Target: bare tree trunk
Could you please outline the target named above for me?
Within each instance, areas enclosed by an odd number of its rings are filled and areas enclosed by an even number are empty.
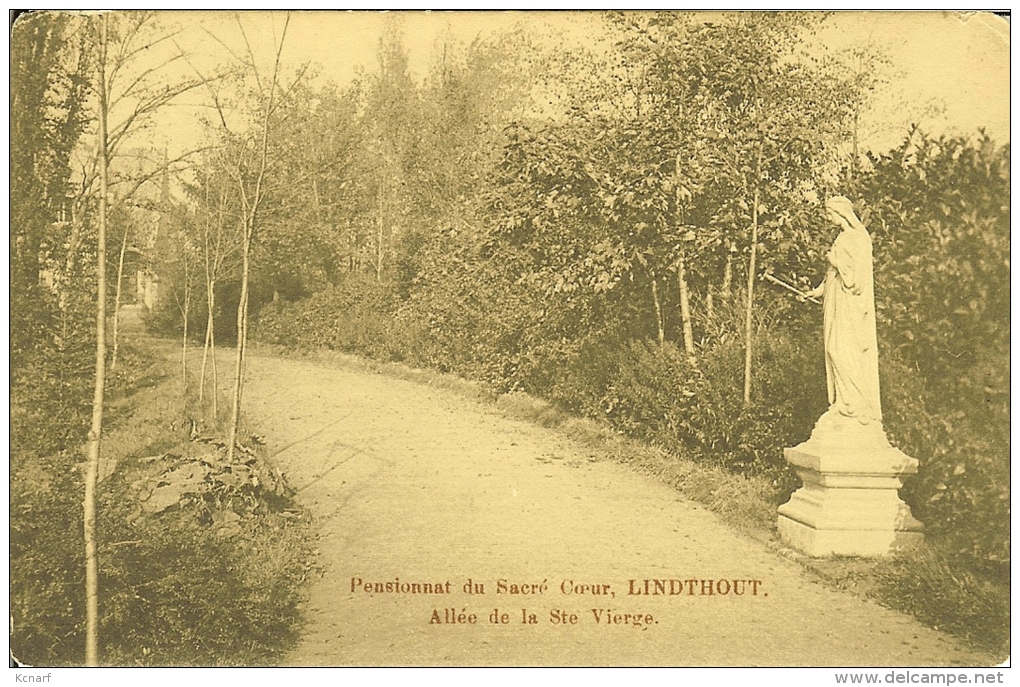
[[[753,313],[754,283],[756,275],[756,261],[758,234],[758,209],[760,198],[760,190],[756,188],[754,194],[754,205],[752,211],[752,234],[750,248],[747,285],[747,295],[745,325],[745,349],[744,372],[743,404],[746,408],[751,402],[752,367],[753,339]]]
[[[105,386],[106,328],[106,240],[108,192],[107,100],[106,79],[107,18],[105,14],[101,18],[100,54],[98,67],[99,81],[99,146],[100,176],[99,218],[97,244],[96,369],[91,423],[87,447],[87,466],[84,486],[83,521],[85,557],[86,631],[85,664],[90,667],[99,665],[98,638],[98,578],[96,506],[103,419]]]
[[[234,457],[236,437],[238,427],[243,383],[243,360],[246,341],[246,322],[247,318],[249,263],[250,239],[251,235],[247,220],[244,229],[244,236],[242,252],[242,271],[241,290],[237,312],[237,339],[235,361],[235,378],[230,425],[228,435],[228,462],[232,462]]]
[[[243,392],[245,380],[244,373],[244,367],[246,363],[247,341],[248,331],[250,291],[247,284],[245,284],[245,306],[241,323],[241,336],[243,343],[241,351],[241,374],[238,385],[238,402],[240,406],[240,401],[243,396]],[[250,260],[248,270],[250,273]]]
[[[254,189],[249,202],[242,174],[238,174],[239,187],[244,215],[242,257],[242,282],[237,314],[237,346],[235,364],[235,382],[230,425],[228,435],[228,462],[234,458],[244,379],[244,356],[247,338],[250,256],[251,245],[255,232],[259,209],[265,193],[264,181],[268,166],[269,121],[274,109],[274,102],[280,69],[281,55],[291,17],[288,13],[277,50],[272,79],[265,93],[259,84],[260,97],[264,98],[260,136],[259,163]],[[257,71],[253,57],[251,67]]]
[[[723,300],[728,302],[731,298],[732,292],[733,256],[736,251],[735,243],[731,241],[729,245],[724,268],[723,282],[720,291],[720,296]]]
[[[689,363],[695,365],[695,360],[688,286],[686,276],[685,248],[680,245],[676,267],[684,344]],[[685,221],[680,182],[681,176],[681,159],[678,153],[675,163],[676,187],[675,186],[676,218],[677,228],[681,231]],[[709,294],[709,308],[711,308],[711,294]]]
[[[214,316],[215,308],[215,280],[209,280],[207,284],[207,305],[208,311],[205,337],[204,341],[202,362],[200,375],[199,404],[205,414],[204,393],[207,367],[211,364],[212,372],[212,394],[213,416],[214,421],[218,416],[218,387],[217,368],[215,352],[215,320]]]
[[[383,242],[384,234],[384,194],[382,190],[383,186],[381,184],[379,196],[377,224],[377,254],[376,265],[377,281],[382,281],[383,260],[384,252]]]
[[[185,288],[185,298],[183,312],[183,318],[182,355],[182,380],[186,394],[187,386],[187,365],[188,343],[188,326],[189,304],[190,297],[187,286]]]
[[[860,115],[860,105],[855,103],[852,133],[852,158],[849,172],[850,176],[849,181],[853,181],[857,176],[859,164],[859,137]]]
[[[693,335],[692,322],[689,298],[689,291],[686,276],[685,257],[681,254],[677,266],[678,287],[683,329],[684,346],[689,361],[692,365],[695,364],[695,352],[693,342]]]
[[[218,382],[215,343],[215,320],[214,316],[215,300],[214,292],[215,280],[208,284],[207,304],[208,313],[202,365],[199,399],[200,407],[205,408],[204,399],[205,378],[208,359],[211,364],[212,376],[212,396],[213,416],[214,422],[218,416]]]
[[[664,345],[665,341],[663,316],[660,298],[658,292],[657,279],[653,272],[652,277],[651,287],[656,314],[656,320],[658,331],[658,341],[660,346]]]
[[[119,312],[122,294],[122,285],[124,261],[128,237],[128,232],[126,227],[119,255],[118,269],[113,317],[112,336],[112,342],[111,371],[115,370],[117,362],[119,345]]]
[[[185,396],[187,392],[187,380],[188,326],[190,303],[190,277],[188,268],[187,249],[186,244],[183,248],[184,270],[184,299],[182,311],[183,321],[182,352],[182,381],[184,388]]]
[[[207,311],[206,333],[203,348],[202,366],[200,376],[199,405],[205,415],[204,393],[207,365],[210,353],[212,357],[213,383],[212,399],[213,403],[213,421],[217,419],[217,409],[218,388],[216,376],[215,341],[215,294],[216,274],[218,270],[218,262],[221,258],[221,249],[219,239],[222,229],[222,194],[219,199],[220,204],[218,208],[221,214],[217,218],[217,230],[216,257],[213,256],[210,238],[211,230],[211,212],[209,208],[209,193],[208,180],[205,182],[205,198],[206,212],[204,238],[204,253]]]
[[[213,287],[209,298],[210,308],[210,323],[209,336],[211,359],[213,397],[212,395],[213,413],[214,422],[218,417],[218,378],[215,342],[215,319],[213,314],[215,306],[215,282],[213,282]]]
[[[213,370],[213,389],[214,419],[216,415],[217,382],[215,372],[215,348],[214,329],[215,325],[214,314],[214,295],[215,281],[211,280],[207,282],[207,307],[208,311],[205,337],[203,347],[203,353],[200,377],[199,404],[204,414],[204,395],[206,372],[210,356]]]
[[[206,372],[208,364],[209,344],[209,337],[211,330],[211,325],[210,321],[211,315],[211,310],[207,317],[206,331],[203,343],[203,351],[200,369],[199,390],[199,394],[198,399],[199,405],[204,415],[204,395]]]

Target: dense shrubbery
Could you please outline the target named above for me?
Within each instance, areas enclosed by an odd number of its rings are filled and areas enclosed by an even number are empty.
[[[744,408],[740,396],[742,380],[742,346],[732,341],[701,349],[696,366],[671,343],[632,341],[613,347],[587,347],[573,364],[565,367],[563,380],[554,388],[551,398],[562,406],[607,422],[629,435],[646,438],[670,450],[677,450],[745,472],[768,473],[789,482],[781,449],[800,437],[805,438],[824,407],[824,388],[817,382],[822,356],[816,349],[814,359],[805,360],[803,347],[792,344],[787,337],[768,334],[759,339],[757,391],[760,401]]]
[[[949,551],[986,564],[1003,576],[1008,574],[1009,550],[1009,186],[1009,146],[997,147],[990,141],[945,137],[934,139],[915,134],[897,150],[873,160],[873,170],[859,181],[859,191],[875,244],[877,310],[881,343],[902,365],[882,368],[888,430],[903,449],[921,460],[919,475],[907,485],[908,500],[933,537],[947,545]]]
[[[80,633],[85,611],[82,578],[84,558],[81,536],[83,479],[80,465],[85,457],[72,448],[84,445],[91,412],[90,396],[95,359],[95,334],[89,310],[94,306],[86,293],[69,290],[65,310],[59,309],[56,295],[38,287],[22,289],[13,284],[11,305],[10,466],[10,534],[12,649],[16,657],[34,664],[58,663],[57,651],[65,651],[68,663],[84,654],[84,639]]]
[[[39,456],[55,452],[64,446],[84,441],[91,413],[90,396],[95,359],[95,333],[89,311],[92,303],[87,294],[71,292],[67,309],[62,314],[54,296],[39,287],[25,292],[12,292],[10,354],[11,384],[10,388],[11,454],[12,466],[28,462]]]
[[[939,629],[967,637],[999,653],[1001,660],[1006,660],[1009,654],[1010,636],[1010,586],[991,581],[984,575],[977,575],[936,549],[926,546],[918,550],[880,563],[874,573],[878,583],[878,596],[887,604],[911,614],[926,623]]]
[[[18,462],[13,454],[11,467],[10,588],[12,634],[10,651],[17,660],[33,665],[77,664],[84,654],[84,634],[82,624],[85,614],[82,575],[84,568],[84,551],[78,535],[82,519],[80,496],[83,490],[82,474],[75,465],[80,459],[69,452],[36,458],[29,462]]]
[[[318,347],[324,347],[383,359],[399,356],[405,352],[392,335],[392,315],[396,306],[396,295],[388,284],[365,278],[353,276],[334,286],[330,286],[308,298],[294,303],[278,300],[269,304],[260,311],[257,328],[261,340],[301,350]]]
[[[112,665],[272,665],[295,638],[298,624],[297,595],[301,582],[300,550],[295,549],[293,525],[275,514],[242,518],[237,533],[228,538],[216,529],[199,523],[197,512],[188,510],[128,528],[113,517],[107,518],[107,533],[127,543],[111,551],[105,558],[103,576],[105,612],[102,627],[106,647],[105,662]],[[114,516],[124,516],[123,510],[112,507]]]
[[[396,316],[400,332],[405,336],[409,363],[451,371],[488,383],[495,390],[502,392],[526,386],[532,388],[545,382],[541,369],[549,339],[541,303],[534,293],[515,281],[511,264],[490,260],[445,236],[421,258],[423,264],[410,297],[398,310]]]

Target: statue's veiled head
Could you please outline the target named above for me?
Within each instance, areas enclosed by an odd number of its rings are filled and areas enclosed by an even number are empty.
[[[826,215],[830,222],[838,226],[857,229],[864,230],[864,226],[855,213],[852,202],[844,196],[835,196],[826,200],[825,205],[825,209]]]

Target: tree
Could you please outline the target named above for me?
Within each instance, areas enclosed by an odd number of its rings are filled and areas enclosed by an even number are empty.
[[[236,251],[236,233],[229,229],[236,226],[233,210],[229,205],[229,195],[228,180],[219,175],[211,178],[207,177],[202,180],[201,197],[200,241],[205,280],[207,316],[199,385],[199,402],[205,412],[204,397],[207,364],[211,359],[212,383],[212,413],[215,420],[218,416],[218,376],[215,349],[216,290],[218,282],[225,274],[228,268],[227,261],[231,259]]]
[[[117,273],[115,289],[112,335],[112,350],[110,366],[111,371],[116,370],[119,350],[119,312],[122,300],[123,276],[125,259],[130,233],[130,223],[123,222],[118,261],[117,266]]]
[[[181,353],[182,371],[182,385],[186,392],[188,381],[187,367],[188,351],[188,335],[192,296],[194,281],[194,259],[192,255],[194,248],[190,244],[190,238],[189,233],[185,227],[180,227],[173,237],[177,243],[176,256],[179,260],[181,269],[180,293],[173,287],[173,293],[177,307],[181,315],[182,325],[182,349]]]
[[[414,154],[420,134],[418,114],[419,104],[417,90],[410,76],[406,51],[403,46],[399,26],[394,19],[387,24],[378,49],[379,72],[368,93],[366,119],[370,123],[371,137],[366,152],[375,160],[372,177],[375,187],[376,208],[375,213],[374,264],[377,281],[381,281],[405,216],[409,213],[407,185],[414,174],[416,160]]]
[[[11,138],[18,144],[11,147],[11,203],[12,217],[10,237],[12,285],[15,289],[38,286],[41,268],[40,256],[45,255],[49,223],[66,218],[71,153],[84,126],[84,108],[89,89],[87,70],[89,66],[87,44],[83,32],[73,35],[68,16],[51,12],[40,12],[20,18],[12,46]]]
[[[565,115],[544,124],[518,127],[507,148],[499,181],[507,194],[498,201],[505,237],[537,259],[536,281],[574,301],[610,299],[631,321],[629,336],[640,336],[647,322],[660,344],[670,338],[663,275],[675,273],[675,308],[688,361],[695,361],[692,275],[701,286],[702,303],[709,309],[715,284],[722,283],[721,293],[728,293],[734,257],[743,248],[747,277],[741,328],[744,341],[743,401],[748,407],[752,398],[755,284],[762,269],[783,271],[788,278],[804,279],[825,240],[812,230],[816,211],[807,192],[824,192],[823,172],[834,166],[846,111],[841,80],[795,50],[813,19],[797,13],[740,13],[710,17],[672,13],[613,15],[613,49],[603,55],[572,53],[567,74]],[[644,291],[647,308],[634,306],[633,289]]]
[[[109,108],[109,95],[106,69],[109,37],[107,15],[99,17],[98,72],[98,110],[99,210],[97,251],[96,363],[92,418],[87,449],[88,460],[85,482],[84,509],[84,533],[86,576],[86,640],[85,661],[87,666],[98,666],[98,573],[96,519],[96,494],[101,446],[104,404],[106,351],[105,342],[106,318],[106,231],[108,204],[108,178],[110,151],[107,124]]]
[[[270,190],[274,200],[271,215],[264,221],[257,249],[255,277],[276,296],[291,300],[338,282],[343,272],[353,268],[354,230],[367,214],[375,215],[376,201],[368,197],[374,171],[363,154],[364,128],[357,115],[358,87],[341,89],[331,86],[316,89],[304,82],[296,86],[293,94],[281,106],[274,135],[274,171]]]
[[[107,308],[106,240],[111,199],[111,185],[124,182],[128,188],[119,195],[120,201],[130,198],[152,175],[111,181],[111,163],[128,138],[156,111],[179,95],[199,85],[198,81],[186,80],[170,85],[158,83],[157,77],[179,57],[156,58],[155,62],[149,62],[157,52],[154,48],[169,38],[165,35],[145,40],[147,31],[154,30],[152,13],[128,13],[111,17],[108,13],[85,20],[96,47],[95,76],[97,135],[93,159],[98,169],[98,203],[96,286],[96,362],[91,424],[88,438],[84,504],[84,534],[86,577],[86,665],[97,665],[99,660],[98,627],[98,574],[96,512],[96,497],[101,449],[106,373],[106,330]],[[118,117],[110,126],[111,114],[118,114],[118,106],[126,106],[124,115]],[[88,191],[91,186],[87,169],[82,188]]]
[[[827,57],[822,67],[835,77],[831,83],[834,98],[841,103],[845,113],[845,135],[850,141],[849,163],[846,167],[846,181],[851,182],[858,176],[862,157],[861,142],[866,133],[862,121],[873,103],[876,93],[888,80],[885,73],[891,65],[890,58],[874,44],[867,43],[847,49],[843,53]]]
[[[754,286],[758,276],[762,240],[767,237],[773,262],[781,259],[787,269],[799,267],[797,252],[818,242],[808,230],[814,212],[804,191],[816,187],[815,170],[826,155],[842,113],[828,97],[832,91],[817,87],[823,76],[793,52],[799,34],[810,20],[796,13],[742,13],[719,23],[702,25],[693,36],[703,60],[696,68],[695,86],[708,92],[706,128],[713,141],[713,189],[717,202],[711,221],[728,229],[736,241],[746,230],[747,280],[744,324],[744,373],[743,398],[745,406],[751,404],[753,347]]]
[[[58,327],[54,328],[51,295],[53,290],[66,291],[57,266],[63,263],[69,205],[71,153],[85,125],[85,106],[89,90],[87,75],[89,52],[82,32],[74,33],[67,17],[58,13],[40,12],[20,17],[12,33],[11,56],[10,259],[12,387],[33,387],[50,375],[38,374],[22,379],[19,370],[29,371],[38,363],[50,368],[55,361],[42,362],[45,352],[64,353],[74,358],[72,341],[89,328],[77,319],[70,328],[66,310],[61,310]]]
[[[289,85],[281,84],[281,58],[290,18],[288,13],[276,50],[271,74],[264,80],[239,16],[238,23],[247,50],[243,65],[254,80],[252,118],[253,127],[243,134],[233,136],[228,142],[228,154],[231,158],[228,173],[232,176],[239,199],[241,222],[241,290],[237,310],[237,341],[235,361],[235,378],[228,438],[228,460],[233,460],[239,423],[243,390],[244,356],[248,332],[249,284],[252,248],[260,222],[260,213],[267,198],[271,139],[275,133],[279,111],[303,77],[307,66],[300,71]]]

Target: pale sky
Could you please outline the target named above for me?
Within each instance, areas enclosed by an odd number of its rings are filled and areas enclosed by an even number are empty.
[[[888,112],[891,107],[906,117],[903,104],[919,107],[930,100],[941,100],[945,107],[943,116],[929,119],[923,124],[936,132],[948,130],[968,134],[983,126],[999,144],[1010,141],[1010,26],[1006,19],[987,13],[912,12],[842,12],[832,17],[820,36],[831,48],[841,48],[870,42],[887,52],[892,61],[892,81],[873,115],[894,120],[898,112]]]
[[[835,49],[871,43],[886,51],[893,63],[890,86],[880,95],[872,115],[870,145],[881,147],[895,143],[904,119],[923,111],[929,103],[938,103],[943,112],[925,117],[924,128],[935,133],[950,130],[970,134],[983,126],[998,143],[1009,142],[1009,23],[988,13],[906,12],[839,12],[829,20],[817,37]],[[477,36],[508,30],[519,22],[543,42],[557,41],[569,45],[588,41],[599,24],[598,12],[442,12],[406,11],[398,12],[293,12],[283,55],[284,65],[291,70],[308,60],[321,66],[320,81],[332,80],[342,85],[350,81],[359,66],[369,73],[376,69],[376,51],[388,15],[399,15],[413,74],[422,79],[440,38],[448,35],[467,44]],[[229,51],[209,34],[239,53],[245,48],[233,12],[168,12],[166,19],[183,27],[180,42],[203,69],[230,59]],[[273,40],[282,30],[285,14],[277,12],[244,12],[240,16],[255,53],[267,66],[273,55]],[[165,135],[173,152],[194,125],[194,111],[186,114],[187,107],[177,107],[168,117],[171,132]]]
[[[469,43],[478,36],[489,36],[512,29],[516,24],[524,24],[536,36],[551,36],[555,31],[564,33],[568,41],[591,33],[591,25],[597,21],[596,12],[523,12],[519,11],[461,12],[413,11],[378,12],[358,11],[310,11],[291,13],[283,59],[293,66],[309,61],[322,65],[323,76],[342,84],[350,79],[359,65],[374,70],[378,45],[386,22],[396,18],[401,25],[412,72],[419,78],[424,77],[438,41],[448,33],[456,40]],[[205,13],[181,12],[173,16],[184,26],[195,22],[230,45],[243,45],[237,19],[239,15],[256,53],[269,58],[273,47],[273,36],[282,32],[285,16],[283,12],[213,12]],[[210,55],[227,51],[210,40],[204,40],[198,48]]]

